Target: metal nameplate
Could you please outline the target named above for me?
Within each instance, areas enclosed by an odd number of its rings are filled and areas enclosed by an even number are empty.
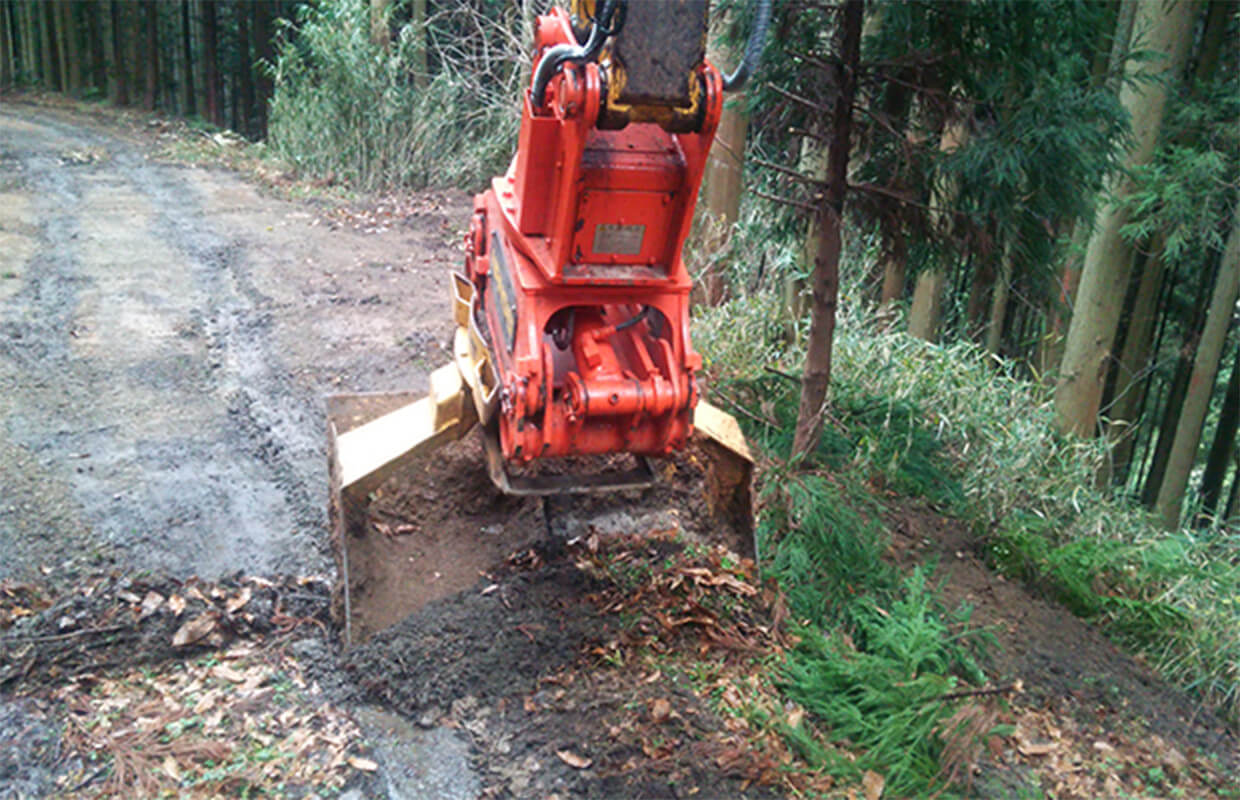
[[[595,232],[592,249],[595,254],[636,255],[641,252],[646,226],[641,224],[633,225],[607,224],[600,224],[595,226]]]

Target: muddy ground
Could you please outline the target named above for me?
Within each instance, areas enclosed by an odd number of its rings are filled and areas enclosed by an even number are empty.
[[[162,158],[171,127],[144,119],[0,100],[0,797],[98,796],[114,789],[90,756],[81,707],[179,669],[187,692],[233,685],[245,721],[261,702],[281,713],[260,723],[305,743],[307,764],[320,747],[325,771],[283,784],[276,795],[411,798],[727,798],[776,796],[830,785],[779,777],[794,757],[750,728],[734,685],[757,687],[754,659],[778,650],[778,603],[747,563],[711,545],[737,546],[736,532],[704,506],[692,457],[662,469],[671,489],[609,501],[544,502],[503,499],[488,486],[476,439],[465,439],[428,461],[387,506],[371,574],[404,563],[433,590],[412,592],[425,606],[411,616],[375,603],[365,643],[346,651],[330,618],[323,395],[330,392],[423,389],[428,372],[446,360],[451,327],[446,274],[457,265],[470,202],[463,192],[404,198],[397,212],[341,214],[334,202],[297,200],[226,170]],[[994,687],[1022,683],[1001,714],[1018,732],[988,745],[968,785],[980,797],[1212,796],[1236,765],[1237,739],[1227,726],[1062,609],[987,571],[963,526],[912,504],[889,512],[894,559],[939,556],[949,602],[969,602],[998,641],[990,671]],[[219,743],[150,763],[151,786],[238,791],[203,765]],[[167,683],[143,690],[183,699]],[[1155,767],[1170,783],[1149,782]]]

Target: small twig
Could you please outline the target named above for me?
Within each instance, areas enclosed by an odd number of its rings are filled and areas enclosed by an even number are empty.
[[[826,182],[811,177],[804,174],[797,170],[775,163],[771,162],[755,157],[751,157],[752,163],[778,172],[818,187],[826,187]]]
[[[810,203],[802,201],[767,193],[756,189],[751,191],[758,196],[775,202],[792,206],[811,213],[816,213],[819,211],[818,207]]]
[[[947,693],[934,697],[931,701],[954,699],[969,697],[985,696],[1014,693],[1019,693],[1023,691],[1023,683],[1018,680],[1006,686],[992,687],[970,690],[965,690]]]
[[[720,392],[719,396],[724,400],[724,402],[734,410],[760,423],[773,428],[778,429],[783,427],[776,422],[756,414],[750,411]]]
[[[770,373],[787,379],[795,383],[800,383],[802,379],[800,376],[784,371],[770,365],[765,365],[764,370]]]
[[[37,636],[10,636],[4,637],[4,641],[30,643],[59,641],[86,635],[116,632],[129,627],[125,625],[113,625],[97,628],[88,628],[61,634]]]
[[[781,88],[772,83],[768,86],[778,94],[788,99],[812,109],[825,114],[830,114],[833,110],[828,107]]]

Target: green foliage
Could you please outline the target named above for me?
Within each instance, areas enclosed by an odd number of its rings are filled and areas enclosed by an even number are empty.
[[[945,722],[954,706],[945,696],[958,686],[954,671],[967,670],[969,679],[980,681],[981,675],[952,631],[953,625],[938,608],[920,568],[902,582],[898,598],[887,608],[862,600],[855,604],[852,633],[805,630],[803,643],[790,655],[782,675],[785,692],[825,724],[834,740],[847,742],[856,752],[855,759],[802,742],[801,746],[822,768],[839,775],[858,776],[867,769],[877,770],[886,778],[886,791],[897,797],[921,796],[944,789],[939,758],[944,746]]]
[[[899,333],[883,333],[845,313],[837,330],[829,427],[817,457],[823,473],[794,477],[776,472],[772,481],[786,500],[769,504],[760,544],[777,575],[803,575],[834,568],[855,576],[853,586],[882,584],[881,537],[868,518],[875,475],[900,492],[928,497],[972,523],[997,568],[1039,587],[1143,655],[1166,676],[1234,715],[1240,708],[1240,566],[1234,555],[1240,543],[1237,534],[1163,530],[1142,508],[1095,488],[1095,477],[1107,454],[1105,441],[1067,440],[1055,433],[1048,391],[1022,380],[970,344],[935,346]],[[774,299],[750,296],[703,316],[694,334],[713,371],[718,392],[772,425],[741,417],[752,439],[778,455],[786,447],[788,420],[779,409],[796,394],[793,382],[763,374],[764,363],[797,363],[801,355],[795,344],[780,351],[772,332],[758,355],[726,339],[725,331],[765,326]],[[807,604],[802,615],[816,621],[850,595],[844,577],[828,575],[792,583],[797,595],[827,592],[820,608]],[[833,538],[849,534],[866,537],[869,549]],[[805,513],[815,497],[822,498],[817,516]]]
[[[276,153],[308,176],[348,183],[363,190],[429,186],[480,187],[489,176],[502,171],[515,145],[518,116],[516,101],[529,67],[518,9],[506,5],[482,12],[463,0],[440,4],[423,31],[408,23],[402,26],[387,51],[370,42],[367,4],[361,0],[325,1],[301,5],[296,25],[288,30],[274,64],[275,95],[272,102],[269,142]],[[432,75],[415,73],[416,53],[425,44]]]
[[[1218,221],[1231,219],[1240,181],[1240,77],[1231,70],[1221,70],[1217,78],[1198,83],[1199,93],[1174,106],[1162,133],[1163,145],[1149,164],[1135,171],[1132,191],[1124,201],[1131,218],[1123,230],[1124,237],[1138,243],[1160,233],[1164,236],[1163,257],[1169,264],[1200,268],[1203,255],[1224,249]]]

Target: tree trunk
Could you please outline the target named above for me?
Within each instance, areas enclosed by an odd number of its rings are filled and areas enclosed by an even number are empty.
[[[1120,230],[1128,222],[1128,215],[1120,203],[1101,202],[1086,254],[1055,395],[1056,422],[1060,430],[1082,436],[1094,435],[1101,395],[1124,295],[1114,288],[1127,286],[1133,248],[1121,237]],[[1126,81],[1120,89],[1120,101],[1132,118],[1133,144],[1125,157],[1122,171],[1109,179],[1106,194],[1120,201],[1132,191],[1131,181],[1123,174],[1149,162],[1157,142],[1169,89],[1177,81],[1191,41],[1197,5],[1189,0],[1141,3],[1133,29],[1149,51],[1162,54],[1160,60],[1136,65],[1129,71],[1134,80]]]
[[[265,138],[267,134],[268,120],[268,104],[271,99],[273,91],[272,81],[267,70],[275,61],[273,43],[272,4],[264,0],[254,5],[254,33],[257,57],[262,63],[256,72],[257,80],[257,116],[258,136]]]
[[[106,67],[106,48],[104,36],[104,24],[103,15],[106,11],[103,3],[92,3],[86,8],[88,30],[87,34],[91,44],[90,81],[91,87],[100,93],[106,95],[107,84]]]
[[[427,41],[427,0],[410,0],[410,20],[409,25],[416,37],[415,46],[411,58],[414,75],[414,88],[420,91],[425,89],[430,81]]]
[[[192,38],[190,12],[190,0],[182,0],[181,7],[181,42],[183,53],[183,107],[185,115],[192,117],[197,113],[195,84],[194,79]]]
[[[1003,333],[1007,315],[1010,292],[1010,285],[1014,272],[1012,261],[1013,242],[1009,241],[1006,245],[1004,254],[1000,263],[1000,270],[993,287],[985,345],[987,352],[994,356],[1000,356]]]
[[[910,335],[931,342],[935,342],[942,316],[944,290],[947,284],[946,272],[935,266],[921,272],[918,277],[909,314],[908,330]],[[954,206],[958,192],[958,186],[955,182],[945,180],[940,176],[934,183],[931,190],[931,213],[932,223],[949,234],[953,225],[951,211]],[[944,126],[940,135],[939,151],[943,153],[952,153],[967,141],[968,131],[960,121],[952,121]]]
[[[112,0],[110,7],[111,41],[112,49],[109,67],[112,78],[112,99],[114,104],[121,106],[129,105],[129,92],[128,73],[125,65],[126,57],[126,40],[124,32],[124,9],[119,0]]]
[[[838,91],[832,108],[828,145],[827,183],[817,217],[819,239],[812,278],[811,325],[791,458],[796,462],[804,460],[817,446],[821,432],[830,376],[836,305],[838,298],[838,276],[843,208],[847,186],[847,170],[850,151],[853,108],[856,93],[864,6],[862,0],[845,0],[842,11],[842,19],[836,34],[836,52],[841,60],[836,74]]]
[[[1178,527],[1183,497],[1198,449],[1203,424],[1212,393],[1224,342],[1240,289],[1240,212],[1236,212],[1216,280],[1204,330],[1197,351],[1188,387],[1164,477],[1157,499],[1156,510],[1167,530]]]
[[[1240,426],[1240,345],[1235,350],[1235,357],[1213,442],[1201,483],[1202,511],[1199,523],[1204,526],[1215,516],[1222,493],[1224,480],[1235,450],[1237,430]]]
[[[705,171],[701,200],[713,234],[704,246],[709,252],[718,252],[726,247],[733,227],[739,215],[740,198],[743,187],[743,164],[748,118],[743,109],[744,96],[729,99],[722,113],[715,140],[710,151]],[[714,267],[703,277],[702,286],[703,301],[709,306],[718,305],[726,297],[723,277],[717,270],[718,261],[713,261]]]
[[[895,230],[883,253],[883,278],[877,315],[881,326],[885,329],[896,319],[898,305],[904,295],[907,272],[907,239],[902,230]],[[893,227],[899,227],[897,222]]]
[[[1189,320],[1183,323],[1182,344],[1178,351],[1175,373],[1167,393],[1169,397],[1163,408],[1156,441],[1151,437],[1150,448],[1153,452],[1149,467],[1146,471],[1142,493],[1142,502],[1150,508],[1154,507],[1160,490],[1178,423],[1202,330],[1207,308],[1219,265],[1217,258],[1211,265],[1209,273],[1197,286],[1197,292],[1191,304]],[[1169,315],[1163,314],[1163,328]]]
[[[944,289],[947,280],[945,272],[932,268],[922,271],[918,276],[909,313],[908,331],[910,335],[931,342],[936,341],[938,326],[941,320]]]
[[[41,86],[48,90],[55,90],[59,88],[59,83],[56,65],[56,42],[54,34],[54,26],[55,6],[51,3],[42,3],[36,6],[42,11],[40,16],[41,50],[42,57],[41,68]]]
[[[1143,268],[1117,369],[1108,425],[1108,437],[1113,444],[1112,455],[1112,482],[1126,480],[1136,436],[1137,412],[1150,381],[1151,354],[1155,330],[1159,315],[1158,303],[1163,284],[1165,272],[1160,235]]]
[[[82,51],[76,16],[76,10],[73,4],[67,0],[60,2],[60,35],[58,39],[60,46],[60,57],[64,74],[64,86],[66,93],[79,93],[82,85],[81,74],[81,61]]]
[[[1237,459],[1233,473],[1230,496],[1224,514],[1224,524],[1229,527],[1233,525],[1240,527],[1240,496],[1240,459]]]
[[[14,82],[13,76],[15,72],[13,62],[13,35],[10,17],[10,8],[8,2],[0,2],[0,91],[6,90],[12,86]]]
[[[148,111],[155,110],[158,98],[159,76],[158,26],[157,11],[154,0],[144,0],[141,4],[143,28],[143,67],[144,83],[143,108]]]
[[[238,7],[236,11],[238,30],[238,46],[241,52],[241,61],[239,73],[241,116],[239,132],[248,137],[253,136],[253,126],[255,98],[250,17],[251,9],[246,7]]]
[[[202,0],[203,55],[202,56],[205,86],[206,110],[208,120],[216,125],[222,126],[224,121],[221,101],[220,80],[218,68],[218,24],[216,0]]]
[[[390,46],[389,16],[391,0],[369,0],[370,24],[370,38],[373,44],[386,49]]]

